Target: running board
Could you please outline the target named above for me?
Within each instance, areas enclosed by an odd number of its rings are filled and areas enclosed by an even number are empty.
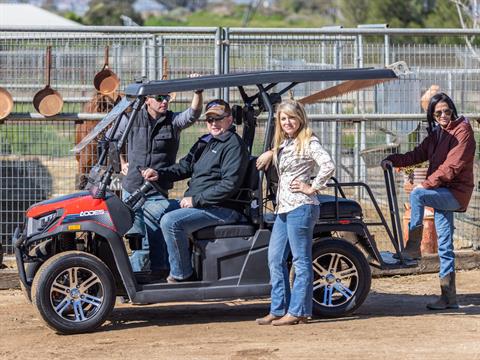
[[[197,282],[188,282],[177,284],[151,284],[144,286],[142,291],[136,292],[135,296],[132,300],[132,303],[137,304],[157,303],[175,301],[197,301],[223,299],[233,299],[241,297],[245,298],[270,296],[271,287],[269,284],[249,285],[210,286],[205,286],[209,283],[196,281]]]

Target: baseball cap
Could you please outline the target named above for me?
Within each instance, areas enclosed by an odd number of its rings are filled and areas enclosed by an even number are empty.
[[[205,117],[216,118],[223,118],[223,117],[231,115],[231,109],[229,104],[225,101],[221,99],[217,99],[210,101],[206,106]]]

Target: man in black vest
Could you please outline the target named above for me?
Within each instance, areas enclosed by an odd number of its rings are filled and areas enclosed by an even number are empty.
[[[170,166],[175,163],[179,146],[180,132],[194,123],[200,117],[202,109],[202,90],[196,90],[194,94],[190,108],[180,113],[175,113],[167,109],[171,98],[170,94],[164,94],[148,97],[128,135],[127,144],[127,160],[122,160],[122,173],[124,177],[122,183],[124,199],[141,186],[144,181],[139,169],[155,168],[159,169]],[[178,207],[178,202],[168,199],[168,190],[173,187],[173,183],[160,178],[157,183],[162,190],[161,192],[150,192],[143,206],[136,211],[134,224],[125,236],[130,237],[143,238],[142,245],[142,250],[134,251],[130,259],[134,271],[141,271],[146,269],[149,257],[151,275],[161,277],[168,272],[168,257],[164,239],[159,226],[160,220],[163,214]],[[120,137],[125,129],[128,120],[126,116],[121,121],[115,137]]]
[[[174,181],[190,178],[187,190],[179,203],[181,208],[171,211],[162,217],[160,224],[168,250],[170,269],[170,274],[167,278],[167,282],[172,283],[189,280],[193,273],[188,242],[188,237],[194,232],[202,228],[215,225],[235,223],[243,219],[241,204],[233,201],[238,193],[247,170],[249,156],[247,148],[240,136],[236,134],[231,111],[229,104],[220,99],[209,102],[206,106],[205,116],[209,133],[203,136],[196,142],[187,155],[176,164],[166,168],[149,169],[141,172],[145,179],[152,181],[162,178]]]

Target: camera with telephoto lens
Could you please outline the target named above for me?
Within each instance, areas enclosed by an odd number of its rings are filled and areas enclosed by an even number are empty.
[[[136,190],[126,199],[124,203],[130,208],[134,211],[140,208],[145,203],[146,199],[146,195],[152,188],[153,190],[153,186],[149,181],[145,181],[145,182],[141,187]]]

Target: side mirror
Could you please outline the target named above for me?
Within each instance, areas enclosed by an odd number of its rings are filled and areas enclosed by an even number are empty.
[[[112,165],[114,172],[118,173],[121,171],[121,167],[120,154],[117,148],[116,143],[117,142],[112,142],[109,144],[108,153],[108,159],[110,164]]]

